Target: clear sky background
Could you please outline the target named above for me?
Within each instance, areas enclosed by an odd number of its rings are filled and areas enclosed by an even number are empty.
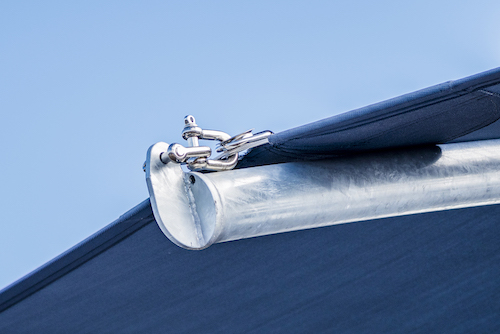
[[[132,1],[1,1],[0,10],[0,288],[4,287],[96,232],[148,197],[142,166],[148,147],[159,141],[180,142],[184,115],[194,114],[200,127],[224,130],[233,135],[248,129],[280,131],[446,81],[460,78],[500,66],[500,1]]]

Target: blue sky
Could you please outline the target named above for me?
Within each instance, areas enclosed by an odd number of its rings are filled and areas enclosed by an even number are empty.
[[[421,1],[417,2],[371,1],[91,1],[3,1],[0,5],[0,210],[0,288],[13,282],[113,221],[148,196],[142,165],[148,147],[158,141],[181,142],[182,119],[187,114],[195,115],[200,126],[235,134],[248,129],[280,131],[452,79],[456,79],[500,66],[500,1]]]

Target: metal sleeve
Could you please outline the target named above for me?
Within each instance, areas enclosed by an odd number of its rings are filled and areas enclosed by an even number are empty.
[[[176,242],[180,246],[197,249],[205,248],[214,243],[303,229],[396,216],[500,203],[500,139],[371,153],[336,159],[303,163],[287,163],[206,174],[192,172],[182,176],[187,180],[184,191],[190,202],[191,214],[198,223],[203,239],[196,247]],[[160,214],[157,208],[154,217],[167,231],[171,222]],[[183,218],[179,215],[177,220],[193,221],[192,217]],[[159,201],[151,201],[160,207]]]

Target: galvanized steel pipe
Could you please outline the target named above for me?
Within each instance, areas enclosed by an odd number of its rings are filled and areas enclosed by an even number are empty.
[[[203,249],[215,243],[283,232],[388,217],[500,203],[500,139],[377,152],[321,161],[279,164],[214,173],[184,173],[177,164],[163,164],[159,157],[169,146],[165,143],[159,143],[152,146],[148,152],[146,175],[154,214],[160,228],[177,245],[190,249]]]

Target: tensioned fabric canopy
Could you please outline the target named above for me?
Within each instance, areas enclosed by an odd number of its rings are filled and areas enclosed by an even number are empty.
[[[242,332],[379,332],[390,333],[413,332],[498,332],[500,328],[500,284],[499,204],[374,220],[254,238],[215,245],[203,251],[189,251],[177,247],[164,236],[155,222],[147,199],[102,230],[39,269],[0,292],[0,333],[33,333]],[[310,160],[330,158],[373,150],[451,142],[500,138],[500,68],[467,78],[443,84],[274,135],[267,146],[255,149],[240,162],[239,168],[306,159]]]

